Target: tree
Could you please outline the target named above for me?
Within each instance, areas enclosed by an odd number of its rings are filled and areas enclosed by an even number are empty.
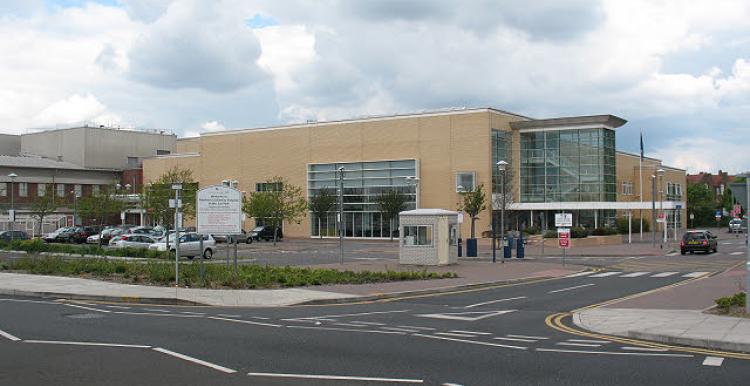
[[[393,219],[397,217],[399,213],[405,209],[408,200],[408,196],[394,189],[391,189],[381,194],[375,198],[375,202],[379,211],[382,214],[383,218],[389,222],[390,236],[390,240],[393,241]]]
[[[41,236],[42,231],[42,227],[43,219],[49,215],[57,210],[58,206],[55,200],[54,194],[51,188],[46,188],[43,196],[39,196],[35,198],[31,205],[31,212],[33,217],[37,218],[39,222],[38,228],[38,232]]]
[[[123,211],[126,204],[114,195],[115,190],[112,185],[107,189],[102,189],[96,194],[81,198],[78,203],[78,213],[81,218],[99,222],[100,227],[104,225],[106,219]],[[100,237],[100,246],[102,241]]]
[[[336,197],[329,188],[324,188],[317,191],[310,199],[309,206],[309,210],[319,219],[327,216],[328,212],[332,211],[336,206]],[[322,232],[319,228],[319,235],[321,239],[323,236]]]
[[[486,198],[483,185],[479,184],[474,191],[460,193],[462,200],[458,205],[458,210],[466,212],[471,219],[471,238],[475,239],[475,223],[478,218],[478,214],[486,209]]]
[[[198,184],[194,179],[192,170],[180,168],[179,166],[175,166],[164,173],[156,180],[144,186],[142,203],[147,212],[161,224],[169,227],[173,227],[175,209],[169,207],[169,200],[174,198],[175,193],[171,186],[177,182],[183,185],[180,194],[182,205],[181,210],[184,218],[193,218],[195,215],[195,207],[196,195],[198,188]]]
[[[710,226],[715,224],[715,217],[716,203],[713,191],[707,184],[699,183],[694,184],[688,184],[687,191],[687,204],[688,212],[693,214],[694,218],[692,226]]]
[[[248,216],[257,219],[262,219],[269,222],[274,232],[274,237],[273,242],[276,246],[277,238],[277,231],[284,222],[299,222],[305,215],[308,208],[308,204],[300,187],[288,183],[284,178],[276,176],[267,181],[267,185],[277,187],[277,189],[251,193],[249,197],[243,201],[243,210]]]

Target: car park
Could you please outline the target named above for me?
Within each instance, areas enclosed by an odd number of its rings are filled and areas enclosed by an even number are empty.
[[[248,234],[243,228],[240,234],[228,235],[219,235],[211,234],[216,242],[217,243],[224,243],[241,242],[252,243],[252,239],[248,240]]]
[[[191,259],[196,256],[202,256],[206,259],[210,259],[215,251],[216,249],[216,243],[214,239],[211,235],[200,235],[191,231],[190,233],[183,233],[179,236],[180,246],[180,255]],[[169,234],[170,242],[168,246],[165,238],[149,246],[149,250],[166,251],[174,252],[176,248],[174,240],[174,234]],[[203,249],[201,252],[201,236],[203,239]]]
[[[65,228],[61,228],[61,230],[58,230],[55,236],[50,242],[54,242],[71,243],[76,242],[78,233],[83,229],[79,227],[67,227]]]
[[[11,230],[5,231],[0,232],[0,242],[9,242],[12,240],[29,240],[29,236],[26,232],[17,230]]]
[[[717,252],[718,250],[718,241],[716,236],[709,231],[699,230],[692,230],[694,231],[689,231],[684,234],[680,242],[680,251],[681,255],[685,255],[687,252],[692,253],[701,251],[706,253]]]
[[[67,227],[62,227],[52,232],[46,233],[42,235],[42,239],[46,242],[54,242],[57,240],[57,236],[62,232],[67,230],[69,228]]]
[[[157,241],[148,235],[142,234],[127,234],[125,235],[121,235],[118,240],[114,242],[113,247],[118,248],[132,248],[147,249],[150,245],[155,243]]]

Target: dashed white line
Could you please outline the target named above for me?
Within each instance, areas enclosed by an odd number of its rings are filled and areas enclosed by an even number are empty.
[[[106,307],[116,309],[120,309],[127,310],[132,308],[130,307],[122,306],[112,305],[103,305]]]
[[[286,326],[287,328],[306,329],[314,330],[333,331],[344,331],[351,332],[370,333],[389,334],[404,335],[404,332],[394,331],[369,330],[363,330],[347,328],[322,327],[313,326]]]
[[[264,373],[252,372],[247,374],[248,376],[261,377],[286,378],[308,379],[329,380],[339,380],[362,381],[393,383],[416,383],[420,384],[424,382],[423,380],[419,379],[386,378],[376,377],[354,376],[333,375],[311,374],[300,374],[278,373]]]
[[[466,334],[457,333],[443,332],[438,332],[434,334],[436,335],[447,336],[465,338],[472,338],[476,337],[476,335]]]
[[[581,272],[574,274],[572,274],[564,277],[568,278],[572,278],[584,276],[590,275],[596,273],[593,271],[583,271],[585,272]]]
[[[346,323],[334,323],[332,324],[337,326],[352,327],[364,327],[364,326],[356,324]]]
[[[201,316],[205,315],[205,313],[193,312],[186,311],[182,311],[179,313],[190,315],[196,315]]]
[[[109,313],[113,311],[107,310],[106,310],[90,307],[67,303],[60,303],[62,304],[69,307],[77,308],[92,311],[104,313]]]
[[[559,289],[557,290],[549,291],[548,294],[555,293],[572,290],[585,287],[596,285],[594,283],[590,283],[588,284],[580,285],[576,286]]]
[[[521,297],[517,297],[502,299],[495,300],[484,302],[478,303],[466,306],[463,308],[472,308],[480,306],[492,304],[509,301],[522,299],[526,299],[528,297],[524,296],[519,296]]]
[[[171,311],[166,310],[162,309],[144,308],[143,309],[144,311],[153,312],[167,313],[171,313]]]
[[[159,347],[156,347],[152,350],[162,353],[184,360],[191,362],[211,368],[225,373],[236,373],[236,370],[205,361],[192,357]]]
[[[492,335],[492,333],[484,332],[471,331],[463,330],[450,330],[450,332],[457,333],[469,334],[480,335]]]
[[[437,329],[430,327],[413,326],[407,325],[406,325],[398,325],[397,327],[409,329],[422,330],[429,331],[433,331]]]
[[[409,329],[396,327],[381,327],[381,329],[391,331],[398,331],[408,333],[416,333],[421,331],[419,330],[413,329]]]
[[[661,278],[670,276],[680,273],[678,272],[660,272],[662,273],[658,273],[651,276],[649,277],[656,278]]]
[[[571,342],[582,343],[587,343],[602,344],[606,344],[610,343],[610,341],[600,340],[580,339],[568,339],[567,341]]]
[[[559,342],[555,344],[557,345],[564,346],[586,347],[601,347],[601,345],[599,344],[576,343],[564,342]]]
[[[497,337],[496,337],[493,337],[493,339],[498,340],[511,341],[526,342],[528,343],[537,342],[537,340],[528,339],[518,338]]]
[[[409,312],[410,310],[381,311],[370,312],[354,313],[342,314],[328,315],[324,315],[312,317],[305,317],[293,319],[285,319],[288,320],[309,320],[311,319],[324,320],[324,318],[336,318],[354,316],[374,315],[378,314],[401,313]]]
[[[206,318],[210,319],[227,321],[231,322],[247,324],[263,326],[272,327],[282,327],[282,325],[269,323],[256,322],[252,321],[243,320],[239,319],[225,318],[214,316],[209,316]]]
[[[694,356],[690,354],[681,354],[659,353],[649,353],[627,352],[594,351],[573,350],[559,349],[555,349],[537,348],[534,350],[541,352],[552,352],[567,353],[590,354],[615,355],[644,356],[669,357],[678,357],[689,358]]]
[[[216,315],[220,317],[231,318],[237,318],[241,317],[241,315],[233,314],[218,314]]]
[[[614,272],[606,272],[600,273],[593,275],[589,276],[589,278],[599,278],[617,275],[620,274],[624,273],[622,272],[616,271]]]
[[[682,276],[682,277],[687,278],[695,278],[703,276],[708,274],[711,272],[694,272],[683,275]]]
[[[621,347],[622,350],[633,351],[640,351],[659,352],[664,352],[669,351],[669,349],[663,348],[642,347],[626,346]]]
[[[265,317],[256,316],[252,316],[250,317],[254,319],[264,320],[268,320],[271,318]]]
[[[114,343],[92,342],[66,341],[37,340],[24,340],[23,343],[42,344],[69,345],[86,346],[101,346],[108,347],[131,348],[151,348],[151,346],[145,345],[119,344]]]
[[[731,252],[730,255],[735,256],[741,255],[745,253],[746,252],[738,251],[736,252]]]
[[[534,336],[523,335],[513,334],[508,334],[506,335],[507,337],[516,338],[528,339],[539,340],[545,340],[549,339],[548,337]]]
[[[719,357],[707,356],[702,363],[702,365],[707,366],[713,366],[717,367],[722,365],[724,359],[723,357]]]
[[[451,341],[465,343],[489,346],[506,348],[522,350],[526,350],[527,347],[507,345],[478,341],[474,341],[462,339],[453,338],[430,335],[420,334],[412,334],[412,336],[422,337],[427,338],[434,339]]]
[[[351,321],[350,323],[362,324],[363,325],[381,326],[385,326],[387,324],[383,323],[374,322],[356,321]]]
[[[635,272],[631,273],[619,276],[622,278],[632,278],[646,275],[652,272]]]
[[[12,341],[20,341],[21,339],[13,335],[2,330],[0,330],[0,336],[1,336]]]

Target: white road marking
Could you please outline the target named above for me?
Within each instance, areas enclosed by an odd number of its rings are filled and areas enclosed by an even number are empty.
[[[678,272],[660,272],[662,273],[658,273],[651,276],[649,277],[656,278],[661,278],[670,276],[680,273]]]
[[[151,348],[151,346],[145,345],[120,344],[110,343],[90,342],[68,341],[61,341],[39,340],[24,340],[23,343],[42,344],[71,345],[88,346],[120,347],[121,348]]]
[[[395,327],[381,327],[381,329],[385,330],[394,331],[398,331],[408,333],[415,333],[420,332],[422,331],[414,329],[410,329]]]
[[[241,317],[241,315],[233,314],[217,314],[217,316],[221,317],[232,318],[236,318]]]
[[[65,303],[60,303],[62,304],[69,307],[77,308],[92,311],[104,313],[109,313],[113,311],[108,310],[104,310],[96,308],[83,306],[75,304]]]
[[[204,313],[192,312],[186,311],[181,311],[182,314],[195,315],[197,315],[202,316],[206,314]]]
[[[687,278],[695,278],[703,276],[708,274],[711,272],[694,272],[683,275],[682,276],[682,277]]]
[[[649,274],[650,272],[635,272],[631,273],[619,276],[622,278],[630,278],[637,277]]]
[[[689,358],[694,356],[690,354],[679,354],[657,353],[649,353],[627,352],[594,351],[571,350],[559,349],[554,349],[536,348],[535,351],[546,352],[573,353],[586,354],[620,355],[641,356],[651,356],[672,357],[676,357]]]
[[[523,350],[527,350],[527,347],[498,344],[487,342],[475,341],[453,338],[436,336],[432,335],[418,334],[412,334],[412,336],[422,337],[426,338],[444,340],[465,343],[480,345],[499,347]]]
[[[635,351],[643,351],[660,352],[664,352],[669,351],[669,349],[663,348],[642,347],[626,346],[621,347],[622,350]]]
[[[602,344],[606,344],[610,343],[610,341],[600,340],[579,339],[578,339],[568,339],[567,341],[571,342],[582,343],[589,343]]]
[[[265,317],[256,316],[252,316],[250,317],[254,319],[264,320],[268,320],[271,318]]]
[[[533,342],[537,342],[537,340],[527,339],[519,338],[515,338],[497,337],[493,337],[493,339],[497,340],[512,341],[525,342],[529,343]]]
[[[624,273],[619,271],[616,271],[612,272],[607,272],[599,273],[588,277],[591,278],[599,278],[617,275],[620,274]]]
[[[593,271],[583,271],[585,272],[581,272],[565,276],[567,278],[571,278],[585,276],[590,275],[596,273]]]
[[[421,317],[454,320],[471,321],[475,321],[487,318],[504,314],[509,313],[515,312],[517,310],[500,310],[498,311],[468,312],[454,313],[430,314],[420,314],[415,316]],[[476,316],[470,316],[468,315],[478,315]]]
[[[416,383],[420,384],[424,382],[423,380],[419,379],[386,378],[375,377],[353,376],[332,375],[310,374],[299,374],[277,373],[262,373],[253,372],[246,374],[249,376],[262,377],[285,378],[311,379],[328,380],[340,380],[363,381],[394,383]]]
[[[166,310],[162,309],[144,308],[142,309],[149,312],[156,312],[167,313],[171,313],[171,311]]]
[[[476,336],[477,335],[467,334],[444,332],[438,332],[434,334],[436,335],[447,336],[463,338],[475,338]]]
[[[154,347],[152,350],[172,356],[184,360],[191,362],[211,368],[225,373],[236,373],[236,370],[235,370],[222,366],[205,361],[192,357],[159,347]]]
[[[492,333],[485,332],[481,332],[462,330],[450,330],[450,332],[457,333],[469,334],[480,335],[492,335]]]
[[[524,335],[510,334],[505,335],[508,337],[516,338],[529,339],[540,340],[544,340],[549,339],[548,337],[532,336]]]
[[[344,328],[325,327],[311,326],[285,326],[288,328],[307,329],[329,331],[343,331],[350,332],[371,333],[388,334],[405,335],[405,332],[391,331],[369,330],[352,329]]]
[[[238,323],[248,324],[255,325],[273,327],[282,327],[284,326],[278,324],[266,323],[250,321],[237,319],[228,318],[224,318],[215,316],[208,316],[207,318],[216,320],[220,320]]]
[[[480,303],[478,303],[466,306],[463,308],[471,308],[485,305],[503,302],[521,299],[525,299],[528,297],[524,296],[519,296],[521,297],[515,297],[511,298],[494,300]]]
[[[131,309],[131,307],[122,306],[112,305],[103,305],[106,307],[116,309],[123,309],[128,310],[126,309]]]
[[[21,339],[13,335],[2,330],[0,330],[0,336],[1,336],[12,341],[20,341]]]
[[[349,323],[353,323],[365,325],[381,326],[385,326],[387,324],[383,323],[374,322],[356,321],[352,321]]]
[[[675,256],[679,253],[677,252],[671,252],[666,255],[667,256]]]
[[[374,315],[378,314],[399,313],[409,312],[410,310],[406,310],[384,311],[370,312],[356,313],[344,314],[328,315],[324,315],[312,317],[307,317],[288,319],[282,319],[285,320],[309,320],[313,319],[320,320],[326,320],[323,318],[334,318],[354,316]]]
[[[586,347],[601,347],[601,345],[599,344],[593,344],[579,343],[559,342],[555,344],[557,345],[566,346]]]
[[[464,385],[453,383],[444,383],[440,386],[462,386]]]
[[[435,328],[427,327],[414,326],[404,325],[398,325],[397,327],[410,329],[423,330],[428,331],[432,331],[436,330]]]
[[[150,316],[162,317],[183,318],[200,318],[203,316],[191,315],[176,314],[168,313],[141,312],[129,311],[111,311],[114,314],[127,315]]]
[[[337,326],[352,327],[364,327],[364,326],[356,324],[346,323],[334,323],[332,324]]]
[[[596,285],[593,283],[588,283],[590,284],[586,284],[577,286],[569,287],[561,289],[550,291],[549,290],[548,294],[566,291],[572,290],[585,287]]]
[[[730,255],[735,256],[744,254],[746,252],[738,251],[736,252],[731,252]]]
[[[715,367],[721,366],[724,360],[724,358],[723,357],[719,357],[707,356],[703,362],[701,363],[705,366],[717,366]]]

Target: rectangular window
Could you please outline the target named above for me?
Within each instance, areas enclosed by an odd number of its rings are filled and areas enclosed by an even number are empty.
[[[28,183],[24,182],[20,182],[22,183],[19,183],[19,197],[27,197],[28,195]]]
[[[8,183],[4,182],[2,183],[0,183],[0,196],[5,197],[8,195]]]
[[[56,187],[56,192],[58,197],[65,197],[65,184],[57,184]]]
[[[475,172],[458,172],[456,175],[456,192],[467,192],[475,190]]]
[[[169,155],[171,152],[168,150],[157,149],[156,151],[156,155],[158,156],[165,155]]]
[[[274,183],[256,183],[256,191],[260,192],[265,191],[281,191],[282,189],[282,183],[278,182]]]
[[[74,188],[75,197],[81,197],[82,195],[82,185],[80,184],[76,184],[75,183]]]
[[[410,226],[404,226],[403,245],[406,246],[432,246],[432,226]]]
[[[47,187],[45,183],[38,183],[37,186],[37,196],[42,197],[46,195],[46,191]]]
[[[139,166],[139,161],[138,157],[127,157],[127,160],[128,168],[133,169],[137,169]]]
[[[95,195],[99,195],[100,191],[100,186],[98,185],[92,185],[92,195],[97,196]]]

